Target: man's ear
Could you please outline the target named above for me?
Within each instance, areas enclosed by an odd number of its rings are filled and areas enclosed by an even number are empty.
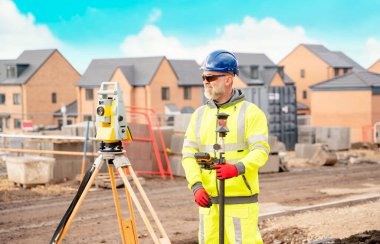
[[[226,82],[227,87],[228,86],[230,86],[234,83],[233,82],[234,77],[232,76],[228,76],[228,78]]]

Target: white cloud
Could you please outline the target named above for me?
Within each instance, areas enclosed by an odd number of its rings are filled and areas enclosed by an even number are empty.
[[[54,36],[46,25],[36,24],[33,15],[29,13],[25,15],[21,14],[14,3],[9,0],[0,0],[0,58],[16,58],[22,51],[30,49],[60,48],[64,45]]]
[[[366,42],[361,55],[360,56],[361,63],[363,63],[364,67],[368,67],[377,61],[380,57],[380,41],[373,37],[369,37]]]
[[[156,23],[154,22],[158,21],[162,14],[161,10],[159,9],[153,9],[148,19],[148,23],[151,24]]]
[[[217,35],[203,45],[193,46],[184,46],[179,39],[175,37],[165,36],[157,26],[152,25],[148,25],[143,28],[141,32],[136,35],[127,36],[121,46],[122,51],[128,56],[141,56],[164,55],[170,58],[194,58],[199,62],[210,52],[217,49],[226,49],[235,52],[257,52],[267,54],[273,61],[277,62],[300,43],[316,43],[316,41],[306,35],[304,29],[300,26],[290,28],[283,25],[273,18],[266,18],[259,20],[248,16],[243,19],[242,23],[234,24],[230,24],[216,30]]]
[[[153,25],[146,25],[138,35],[132,36],[127,36],[121,46],[122,51],[125,55],[130,57],[147,56],[154,56],[165,55],[169,57],[174,57],[187,56],[187,52],[186,49],[180,42],[177,38],[168,36],[164,36],[159,28]]]

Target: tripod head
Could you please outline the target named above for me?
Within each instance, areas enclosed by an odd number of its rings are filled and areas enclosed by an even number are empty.
[[[101,151],[118,152],[122,150],[121,141],[132,141],[132,136],[128,127],[127,124],[126,110],[123,101],[123,97],[122,92],[117,82],[102,82],[100,89],[97,93],[98,93],[98,105],[96,109],[96,125],[97,131],[96,136],[96,140],[101,141]],[[109,88],[113,85],[113,89]]]

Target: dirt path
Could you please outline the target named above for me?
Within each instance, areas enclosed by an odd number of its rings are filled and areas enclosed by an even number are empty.
[[[260,176],[260,201],[264,207],[274,203],[284,206],[304,206],[342,199],[347,196],[365,193],[380,193],[380,165],[363,164],[346,167],[325,167],[274,174],[265,174]],[[42,188],[38,191],[18,190],[10,187],[6,189],[0,189],[0,243],[48,243],[56,227],[74,196],[69,187],[63,193],[48,194],[48,188]],[[269,241],[271,234],[284,233],[283,238],[290,231],[302,233],[298,242],[304,238],[315,240],[322,237],[346,237],[362,229],[355,227],[360,225],[363,229],[380,229],[380,222],[367,221],[369,218],[380,220],[379,212],[364,209],[380,209],[380,201],[345,208],[327,209],[267,220],[261,223],[261,228],[264,236]],[[192,194],[186,187],[187,183],[184,179],[179,177],[172,181],[155,178],[147,178],[144,187],[160,219],[173,243],[196,243],[198,219],[197,208],[193,201]],[[66,235],[65,243],[120,243],[120,237],[111,190],[93,189],[86,198],[79,212]],[[137,225],[141,243],[152,243],[147,231],[141,219],[137,214]],[[119,189],[124,218],[128,216],[123,190]],[[366,220],[367,225],[362,225]]]

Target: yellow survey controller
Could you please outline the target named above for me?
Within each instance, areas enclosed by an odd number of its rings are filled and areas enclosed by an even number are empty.
[[[113,143],[121,141],[132,141],[132,137],[129,129],[127,123],[126,110],[123,101],[123,97],[122,92],[117,82],[102,82],[100,89],[97,93],[98,93],[98,105],[96,109],[96,125],[97,127],[96,140],[102,141],[106,143]],[[114,89],[110,89],[111,86]]]

